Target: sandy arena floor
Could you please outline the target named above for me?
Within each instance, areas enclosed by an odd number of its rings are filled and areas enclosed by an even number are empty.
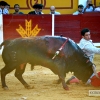
[[[54,74],[48,69],[41,66],[35,66],[35,69],[32,71],[30,71],[30,66],[28,63],[25,73],[24,72],[23,76],[27,83],[34,87],[33,89],[29,89],[29,90],[24,88],[22,84],[16,79],[14,75],[14,71],[10,73],[6,76],[6,80],[8,87],[9,85],[9,90],[6,91],[2,89],[1,84],[1,80],[0,83],[0,100],[100,100],[100,96],[89,96],[89,90],[100,90],[100,88],[96,88],[91,86],[80,85],[74,84],[69,85],[70,90],[68,91],[67,91],[62,88],[62,84],[54,84],[53,81],[58,79],[58,76]],[[100,55],[95,55],[94,62],[97,66],[97,71],[100,71]],[[4,64],[0,55],[0,70],[4,65]],[[72,75],[71,74],[70,72],[69,74],[67,74],[66,79],[66,81],[68,77]]]

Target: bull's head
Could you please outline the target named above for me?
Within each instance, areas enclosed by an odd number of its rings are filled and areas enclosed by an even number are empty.
[[[92,70],[93,63],[90,61],[88,56],[82,51],[78,45],[71,40],[70,40],[66,43],[65,52],[66,62],[66,66],[67,70],[73,71],[76,77],[83,81],[84,82],[86,82],[90,77],[93,73],[93,68]]]

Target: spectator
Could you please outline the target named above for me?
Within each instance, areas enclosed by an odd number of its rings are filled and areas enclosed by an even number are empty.
[[[42,9],[40,9],[41,14],[45,14],[42,12]]]
[[[40,4],[42,7],[42,9],[40,9],[41,14],[45,14],[42,12],[44,6],[41,4]]]
[[[96,12],[100,12],[100,2],[99,5],[97,8],[96,7],[94,11]]]
[[[8,3],[5,7],[9,12],[10,6],[10,5]]]
[[[58,12],[55,10],[55,6],[51,6],[50,9],[50,14],[60,15],[60,12]]]
[[[9,14],[9,12],[5,7],[7,4],[5,1],[0,1],[0,14]]]
[[[20,12],[20,8],[19,4],[15,4],[14,7],[15,12],[12,14],[23,14],[23,12]]]
[[[41,4],[35,4],[34,6],[33,4],[34,11],[29,12],[28,14],[39,15],[44,14],[42,13],[43,5]]]
[[[97,7],[97,9],[96,7],[94,11],[96,12],[100,12],[100,7]]]
[[[84,6],[81,4],[79,5],[78,6],[78,11],[74,12],[73,15],[83,14],[83,10]]]
[[[85,10],[84,8],[84,12],[93,12],[95,8],[93,4],[92,5],[92,0],[87,0]]]

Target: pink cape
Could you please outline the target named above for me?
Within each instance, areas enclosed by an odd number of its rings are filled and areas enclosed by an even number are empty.
[[[79,83],[79,79],[75,78],[69,81],[70,85],[72,83]]]

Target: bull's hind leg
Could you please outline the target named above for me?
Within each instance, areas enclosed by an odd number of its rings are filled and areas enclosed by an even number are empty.
[[[24,86],[24,87],[28,89],[32,88],[34,87],[30,87],[25,81],[22,76],[23,72],[24,73],[26,66],[26,64],[21,64],[20,66],[16,68],[15,75],[15,76]]]
[[[5,65],[5,67],[1,69],[1,78],[2,88],[7,89],[8,89],[8,86],[6,84],[5,78],[7,74],[14,70],[16,68],[13,66],[9,65]]]

